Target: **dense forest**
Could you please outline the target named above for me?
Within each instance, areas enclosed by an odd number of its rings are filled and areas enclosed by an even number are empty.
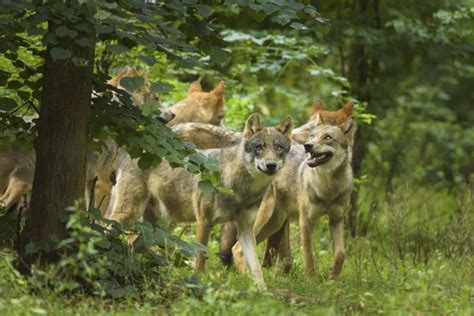
[[[53,314],[289,314],[440,314],[473,315],[474,194],[474,4],[472,0],[401,1],[357,0],[315,1],[215,1],[104,0],[22,1],[0,1],[0,312],[6,315]],[[323,175],[339,159],[348,166],[347,176]],[[265,236],[267,224],[277,221],[279,207],[285,215],[277,233]],[[342,193],[326,200],[317,192],[327,184],[327,195]],[[245,256],[243,274],[238,261],[239,248]],[[298,153],[309,157],[294,168]],[[313,220],[310,210],[326,215]],[[234,258],[223,255],[224,243]],[[260,219],[266,223],[259,236]],[[255,168],[262,172],[252,181]]]

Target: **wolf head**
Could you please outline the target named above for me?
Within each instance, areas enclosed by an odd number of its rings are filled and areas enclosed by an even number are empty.
[[[224,95],[224,91],[225,89],[224,84],[221,80],[212,91],[208,92],[203,91],[199,81],[195,81],[190,86],[187,98],[183,100],[171,107],[171,111],[176,114],[176,118],[169,125],[175,125],[179,123],[192,122],[203,123],[215,125],[220,125],[227,110],[225,106]]]
[[[353,107],[353,103],[351,102],[348,103],[340,109],[335,111],[327,110],[324,104],[321,100],[319,100],[313,103],[312,108],[313,112],[308,122],[299,128],[295,130],[292,136],[293,140],[303,145],[308,139],[312,131],[316,128],[316,124],[320,124],[323,123],[329,125],[339,125],[351,116],[352,116]]]
[[[293,126],[293,121],[291,116],[286,116],[276,127],[265,127],[261,126],[258,114],[253,114],[247,119],[243,134],[243,144],[245,152],[246,161],[252,164],[252,168],[259,173],[267,175],[274,175],[281,169],[288,153],[290,149],[291,141],[290,139]]]
[[[307,142],[304,143],[305,150],[308,154],[307,162],[308,166],[313,168],[319,166],[326,168],[333,169],[339,167],[350,154],[355,128],[355,122],[352,113],[352,102],[349,107],[347,104],[343,109],[351,109],[346,112],[347,116],[343,121],[323,121],[318,113],[314,119],[315,127],[311,133]]]
[[[148,70],[137,71],[136,67],[126,67],[122,70],[110,80],[109,79],[108,84],[118,87],[118,88],[126,90],[121,84],[121,80],[125,78],[129,78],[140,77],[143,81],[141,85],[137,87],[134,91],[130,92],[134,106],[140,106],[147,102],[151,102],[155,101],[160,103],[159,113],[153,117],[159,120],[163,123],[167,123],[173,119],[175,115],[165,106],[161,104],[159,95],[152,92],[150,87],[152,87],[148,79]]]
[[[143,70],[139,71],[134,67],[126,67],[108,81],[108,84],[115,86],[122,89],[127,90],[121,85],[121,81],[125,78],[132,78],[139,77],[143,80],[141,85],[137,87],[134,91],[128,91],[131,95],[134,105],[139,106],[146,102],[159,100],[159,96],[153,93],[150,88],[151,87],[150,83],[148,79],[148,70]]]

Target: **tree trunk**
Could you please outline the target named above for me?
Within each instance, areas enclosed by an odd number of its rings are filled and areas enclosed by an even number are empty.
[[[95,46],[79,46],[70,39],[59,44],[64,48],[71,51],[74,57],[78,57],[87,61],[86,66],[78,66],[70,58],[62,60],[54,60],[50,53],[52,46],[48,46],[45,59],[39,123],[39,137],[35,147],[37,156],[31,203],[25,228],[22,233],[19,251],[19,267],[22,271],[27,272],[31,264],[40,258],[46,262],[55,261],[56,255],[52,252],[44,252],[40,254],[27,254],[25,247],[29,242],[54,242],[62,239],[66,236],[65,221],[67,220],[66,207],[71,206],[75,200],[84,196],[86,171],[86,164],[88,121],[91,101],[92,77]],[[48,34],[54,34],[58,25],[49,21]],[[75,27],[66,21],[60,23],[73,29]],[[89,34],[89,38],[94,38]]]
[[[353,91],[359,100],[368,103],[367,111],[371,112],[372,108],[371,103],[370,80],[377,68],[377,62],[368,55],[366,44],[358,40],[353,44],[351,55],[349,71],[349,79],[353,88]],[[355,25],[365,28],[380,28],[381,24],[378,0],[372,0],[372,8],[373,12],[370,13],[369,0],[355,0],[356,14],[356,20]],[[359,177],[361,174],[361,170],[366,150],[365,131],[366,127],[363,125],[359,125],[355,138],[353,157],[353,169],[354,177]],[[358,194],[355,189],[351,196],[351,208],[348,215],[348,225],[352,238],[357,235]]]

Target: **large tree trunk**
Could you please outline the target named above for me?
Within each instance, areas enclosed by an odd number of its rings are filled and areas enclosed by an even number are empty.
[[[55,241],[63,239],[66,235],[65,222],[67,220],[66,207],[71,206],[75,200],[84,196],[86,169],[87,137],[89,112],[90,108],[94,54],[95,46],[79,46],[70,40],[60,44],[71,51],[75,57],[83,58],[88,64],[84,66],[76,66],[71,58],[64,60],[54,60],[51,56],[50,51],[52,47],[48,46],[43,73],[43,85],[39,123],[39,138],[35,146],[37,156],[31,203],[25,228],[22,233],[19,249],[20,260],[19,267],[24,271],[28,271],[30,265],[39,258],[45,262],[54,261],[56,257],[55,253],[27,254],[24,247],[31,242]],[[50,21],[48,32],[53,35],[58,26]],[[67,25],[73,30],[75,26]]]

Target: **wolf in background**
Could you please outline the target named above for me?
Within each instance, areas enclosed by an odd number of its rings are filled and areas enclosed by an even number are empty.
[[[240,143],[242,139],[242,133],[220,126],[214,126],[209,124],[196,122],[190,122],[186,123],[182,123],[172,126],[172,129],[182,140],[191,142],[195,144],[197,148],[201,149],[218,148],[228,147]],[[330,122],[336,118],[333,111],[327,111],[322,101],[318,100],[312,105],[313,113],[307,123],[298,128],[294,129],[291,136],[293,141],[303,144],[307,139],[310,132],[314,127],[313,123],[316,117],[315,113],[320,113],[321,117],[325,117]]]
[[[21,197],[27,194],[31,189],[33,181],[35,164],[35,154],[34,150],[26,149],[16,145],[12,146],[6,146],[5,150],[0,151],[0,194],[0,203],[6,210],[12,210],[13,206],[19,201]],[[111,174],[117,167],[117,163],[124,154],[124,150],[118,147],[112,139],[107,138],[101,152],[89,152],[87,159],[87,170],[85,195],[87,204],[90,200],[91,190],[94,182],[96,199],[95,207],[99,207],[104,215],[112,186]],[[149,83],[146,71],[139,72],[133,67],[126,67],[115,76],[107,82],[109,84],[125,90],[120,84],[122,79],[128,77],[134,77],[138,76],[143,78],[143,84],[131,92],[132,99],[134,106],[139,106],[145,102],[157,100],[157,96],[151,92]],[[161,106],[158,119],[164,122],[168,122],[174,118],[174,114],[164,106]],[[97,182],[94,181],[95,177],[97,177]]]
[[[129,155],[122,156],[116,171],[116,185],[112,187],[110,202],[107,203],[107,210],[105,214],[105,218],[116,220],[128,228],[139,221],[142,215],[145,215],[146,219],[152,222],[156,220],[151,210],[152,206],[148,208],[145,214],[142,214],[132,209],[124,209],[119,206],[123,205],[136,204],[136,201],[144,201],[142,196],[131,197],[126,194],[130,187],[135,187],[137,192],[147,192],[145,172],[138,167],[137,161],[132,159]],[[219,82],[214,89],[208,92],[203,91],[199,81],[194,81],[189,88],[187,98],[168,108],[173,114],[175,118],[168,122],[167,126],[182,125],[178,122],[192,122],[197,121],[207,123],[208,126],[215,126],[210,124],[220,124],[223,117],[227,110],[225,106],[224,93],[225,87],[223,82]],[[125,198],[135,200],[134,202],[124,201]]]
[[[183,100],[170,107],[169,110],[176,115],[168,124],[168,126],[173,126],[180,123],[191,122],[195,122],[216,125],[220,125],[227,110],[224,99],[224,82],[220,81],[212,91],[208,92],[203,91],[201,86],[200,81],[194,81],[191,85],[188,91],[188,96]]]

